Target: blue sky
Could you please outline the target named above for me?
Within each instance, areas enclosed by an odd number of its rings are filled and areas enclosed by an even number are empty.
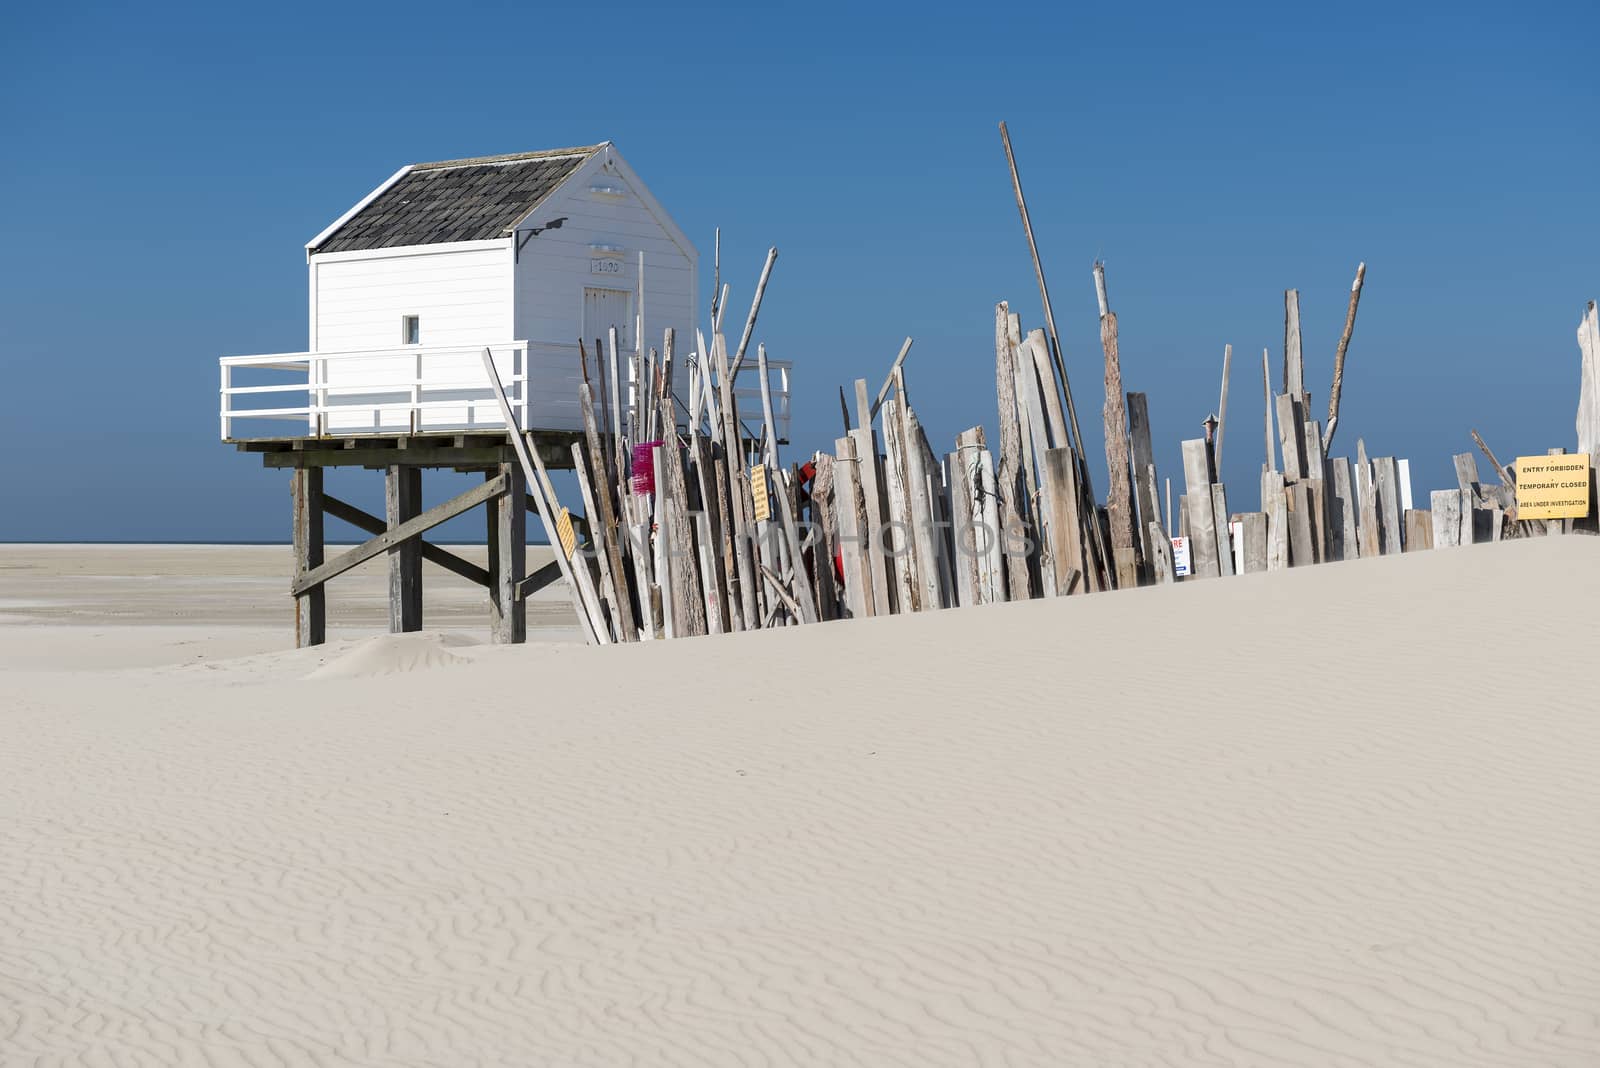
[[[1091,264],[1103,257],[1120,326],[1125,387],[1149,393],[1161,474],[1178,474],[1178,445],[1215,406],[1223,344],[1236,346],[1224,471],[1235,508],[1255,508],[1261,451],[1260,349],[1281,358],[1283,289],[1301,289],[1308,383],[1320,414],[1354,266],[1369,263],[1335,451],[1410,456],[1418,493],[1452,483],[1450,460],[1477,426],[1503,457],[1573,444],[1579,312],[1600,290],[1595,204],[1600,182],[1600,48],[1589,5],[917,5],[384,5],[31,6],[10,11],[0,43],[0,415],[10,447],[0,469],[0,540],[282,539],[288,531],[286,477],[216,442],[216,356],[301,349],[307,332],[303,243],[402,163],[613,139],[702,249],[708,295],[712,227],[724,227],[724,273],[745,308],[767,245],[781,248],[760,331],[774,355],[796,360],[796,451],[828,445],[838,430],[836,387],[859,376],[878,384],[903,335],[915,335],[908,385],[937,449],[970,424],[994,424],[992,304],[1006,297],[1031,328],[1042,318],[995,127],[1006,118],[1016,142],[1085,433],[1097,450],[1103,396]],[[378,481],[368,475],[340,492],[375,507]]]

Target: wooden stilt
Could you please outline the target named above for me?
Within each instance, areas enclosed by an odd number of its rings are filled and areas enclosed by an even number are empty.
[[[324,563],[323,472],[322,468],[301,468],[291,471],[292,521],[292,535],[295,577],[297,581]],[[326,640],[326,598],[325,585],[319,583],[295,594],[295,636],[297,648],[323,644]]]
[[[422,627],[422,603],[421,544],[419,535],[403,539],[387,548],[389,629],[391,633],[420,631]],[[387,467],[385,487],[386,517],[390,532],[421,514],[421,469],[413,466],[395,464]]]
[[[504,463],[484,474],[487,480],[503,477],[508,491],[485,502],[490,581],[490,620],[491,640],[497,644],[518,644],[526,641],[526,604],[520,589],[526,570],[526,508],[522,502],[527,488],[520,464]]]

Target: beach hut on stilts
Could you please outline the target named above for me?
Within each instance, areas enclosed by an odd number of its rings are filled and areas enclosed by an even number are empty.
[[[692,244],[610,141],[591,146],[408,165],[399,169],[307,243],[309,335],[305,351],[220,359],[220,438],[291,474],[297,645],[315,645],[326,640],[326,583],[368,559],[388,557],[390,631],[421,629],[424,560],[488,588],[493,640],[524,641],[526,596],[554,579],[575,580],[560,552],[553,567],[529,575],[525,563],[526,513],[554,494],[543,472],[574,467],[573,444],[583,436],[579,385],[594,373],[603,383],[604,418],[619,419],[637,385],[644,340],[668,329],[693,337],[698,257]],[[480,506],[487,513],[487,569],[424,538],[439,523]],[[386,513],[373,515],[325,492],[323,472],[340,466],[383,472]],[[482,483],[425,512],[421,506],[423,472],[444,469],[482,474]],[[323,544],[328,516],[370,534],[366,542],[329,557]],[[594,346],[599,339],[612,348],[607,366]]]

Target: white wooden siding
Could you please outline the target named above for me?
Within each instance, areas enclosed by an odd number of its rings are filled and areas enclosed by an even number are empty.
[[[316,255],[309,261],[312,302],[311,351],[332,352],[393,347],[402,344],[402,317],[418,316],[424,346],[494,344],[514,341],[511,293],[511,254],[509,241],[499,240]],[[330,395],[358,404],[360,394],[339,389],[340,380],[368,382],[398,381],[410,374],[406,361],[379,358],[329,364]],[[475,381],[482,376],[481,361],[473,354],[429,361],[425,374],[429,381]],[[447,409],[429,413],[423,425],[442,428],[468,421],[465,405],[459,412]],[[400,430],[406,427],[367,421],[329,426],[334,430]]]
[[[515,271],[514,333],[530,343],[529,359],[535,383],[531,395],[531,418],[535,426],[554,429],[579,429],[577,390],[582,378],[577,341],[581,334],[589,347],[592,325],[585,323],[585,289],[600,288],[637,292],[639,253],[645,256],[643,348],[660,348],[665,327],[674,327],[679,357],[694,348],[697,261],[680,247],[635,193],[626,178],[605,166],[606,154],[602,152],[582,166],[524,225],[535,226],[565,216],[563,225],[530,238],[520,253]],[[614,246],[621,269],[615,274],[592,274],[595,246]],[[623,196],[596,195],[590,189],[601,184],[625,191]]]

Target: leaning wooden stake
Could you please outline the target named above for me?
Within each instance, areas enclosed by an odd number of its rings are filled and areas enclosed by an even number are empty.
[[[1108,508],[1113,557],[1106,562],[1114,588],[1130,588],[1138,585],[1134,519],[1132,506],[1127,414],[1121,378],[1116,314],[1109,309],[1103,262],[1096,262],[1093,268],[1100,314],[1100,333],[1104,356],[1104,445],[1109,477]],[[1090,524],[1098,531],[1098,522]]]
[[[1085,458],[1080,427],[1053,314],[1053,310],[1024,195],[1006,124],[1001,121],[1000,130],[1013,184],[1014,192],[1034,267],[1051,342],[1051,353],[1066,403],[1072,434],[1071,444],[1081,464],[1082,491],[1086,499],[1089,514],[1094,512],[1097,500]],[[1097,561],[1109,563],[1109,558],[1098,522],[1090,522]]]
[[[1329,451],[1338,420],[1343,376],[1347,351],[1351,339],[1364,280],[1365,266],[1363,261],[1358,267],[1352,286],[1345,323],[1336,352],[1333,378],[1330,393],[1328,422],[1323,444],[1325,454]]]
[[[547,538],[553,548],[556,561],[571,594],[585,640],[591,644],[605,644],[595,625],[590,609],[578,585],[571,563],[563,549],[556,527],[555,512],[551,510],[553,502],[546,498],[543,487],[546,478],[542,462],[523,439],[494,363],[491,348],[483,349],[482,358],[488,380],[496,396],[509,439],[523,468],[529,491],[534,497]]]
[[[772,269],[778,254],[777,247],[771,247],[769,251],[757,284],[750,311],[737,349],[730,368],[730,378],[737,375],[744,359],[752,335]]]
[[[1225,348],[1218,414],[1218,423],[1215,434],[1214,447],[1214,463],[1219,473],[1217,478],[1221,479],[1224,434],[1226,426],[1226,416],[1232,348],[1231,344],[1226,344]]]

